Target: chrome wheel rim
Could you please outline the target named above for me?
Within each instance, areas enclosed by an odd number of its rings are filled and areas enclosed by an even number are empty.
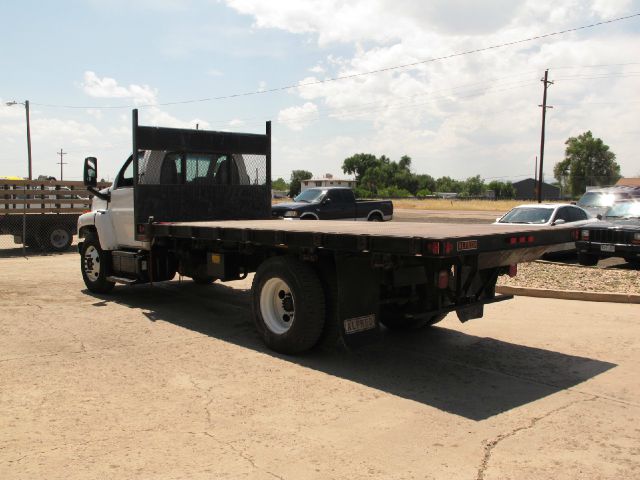
[[[266,281],[260,293],[260,308],[263,320],[268,329],[273,333],[279,335],[286,333],[292,326],[295,319],[295,300],[290,288],[286,282],[280,278],[275,277]]]
[[[97,248],[91,245],[85,250],[84,257],[84,270],[86,275],[91,281],[95,281],[99,278],[100,272],[100,256]]]
[[[63,248],[68,244],[69,238],[69,233],[64,229],[54,229],[50,235],[50,242],[53,247],[58,249]]]

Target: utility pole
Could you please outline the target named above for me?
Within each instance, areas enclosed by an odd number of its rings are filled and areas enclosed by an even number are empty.
[[[547,108],[554,108],[551,106],[547,106],[547,93],[548,85],[553,83],[552,81],[548,81],[548,70],[546,68],[544,78],[540,80],[544,83],[543,100],[543,104],[538,106],[542,108],[542,124],[541,131],[540,154],[540,158],[538,182],[538,188],[537,197],[538,203],[541,203],[542,197],[543,175],[544,143],[545,145],[545,126],[546,112]]]
[[[6,102],[6,106],[11,106],[19,104],[25,106],[26,116],[26,128],[27,140],[28,162],[28,179],[32,181],[32,160],[31,149],[30,126],[29,101],[26,99],[24,103],[18,102],[14,101]]]
[[[65,162],[63,162],[63,155],[66,155],[67,153],[62,151],[64,150],[61,147],[60,152],[57,152],[58,155],[60,155],[60,162],[57,163],[60,165],[60,181],[63,181],[63,165],[68,164]]]

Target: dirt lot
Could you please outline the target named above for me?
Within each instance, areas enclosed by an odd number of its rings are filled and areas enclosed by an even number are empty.
[[[0,479],[93,479],[116,478],[165,479],[443,479],[631,479],[640,477],[640,386],[638,379],[640,333],[637,306],[523,298],[487,307],[485,319],[461,324],[452,315],[432,330],[407,335],[385,334],[379,343],[354,352],[327,352],[292,358],[273,354],[265,349],[250,325],[248,282],[200,287],[185,280],[154,286],[118,287],[112,296],[97,297],[84,290],[75,253],[52,256],[0,258]]]

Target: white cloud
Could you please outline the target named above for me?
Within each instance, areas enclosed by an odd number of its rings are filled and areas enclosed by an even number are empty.
[[[293,129],[303,129],[311,118],[350,125],[355,122],[368,124],[370,129],[354,142],[366,151],[398,157],[405,153],[414,157],[414,169],[434,174],[462,177],[477,174],[514,176],[533,172],[533,161],[538,152],[542,87],[539,80],[546,68],[551,68],[551,79],[559,79],[549,92],[549,102],[570,101],[579,104],[573,109],[556,108],[548,114],[545,170],[551,173],[553,164],[563,157],[565,138],[592,128],[617,154],[624,173],[632,168],[634,151],[626,127],[639,112],[633,102],[640,101],[638,77],[614,77],[616,66],[599,70],[604,79],[589,80],[579,65],[610,64],[630,62],[629,52],[640,50],[640,36],[628,31],[628,23],[613,24],[575,33],[433,62],[427,59],[473,50],[629,14],[630,0],[603,1],[495,0],[479,4],[461,0],[436,0],[424,3],[411,0],[318,0],[272,3],[248,0],[226,0],[229,6],[254,18],[254,28],[275,28],[314,39],[328,54],[307,68],[314,75],[300,81],[300,85],[334,77],[352,77],[298,88],[294,93],[307,104],[282,110],[277,120]],[[336,154],[343,159],[355,151],[329,153],[314,143],[316,162],[330,163],[336,159],[322,156]],[[351,55],[337,56],[331,50],[333,44],[345,44],[353,49]],[[416,66],[369,75],[359,74],[413,62]],[[610,108],[593,108],[584,103],[595,100],[620,103]],[[637,71],[637,66],[619,67],[622,72]]]
[[[99,78],[94,71],[84,71],[84,79],[81,85],[84,93],[91,97],[98,98],[131,98],[136,105],[152,105],[157,103],[157,97],[158,91],[147,85],[142,85],[132,84],[127,87],[120,86],[115,79],[108,77]]]
[[[297,131],[302,130],[308,126],[317,118],[318,110],[317,105],[311,102],[307,102],[300,106],[289,107],[280,111],[278,115],[278,122],[283,124],[292,130]]]
[[[239,119],[232,119],[232,120],[228,122],[228,126],[232,128],[243,126],[245,123],[243,120]]]

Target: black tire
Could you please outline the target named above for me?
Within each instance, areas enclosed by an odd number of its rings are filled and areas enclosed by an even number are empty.
[[[60,225],[55,225],[46,229],[45,235],[40,240],[43,249],[47,251],[56,252],[62,252],[68,250],[71,245],[73,239],[73,235],[71,231],[68,227]]]
[[[443,320],[446,316],[446,314],[440,314],[425,318],[416,318],[406,315],[402,308],[394,305],[381,307],[380,314],[380,323],[389,329],[398,331],[407,330],[415,330],[432,326]]]
[[[632,268],[640,268],[640,258],[632,258],[626,257],[625,260]]]
[[[599,259],[597,256],[583,252],[578,252],[578,261],[580,265],[587,266],[593,266],[597,265]]]
[[[216,279],[216,278],[212,276],[203,275],[200,275],[192,277],[192,279],[196,284],[201,285],[209,285],[213,283]]]
[[[107,293],[114,288],[115,283],[107,280],[107,267],[111,257],[110,252],[102,250],[96,235],[89,234],[84,240],[81,251],[81,271],[85,284],[90,291],[96,293]]]
[[[383,220],[382,216],[378,213],[374,213],[369,216],[368,221],[375,222],[382,222]]]
[[[269,258],[257,269],[252,286],[252,314],[258,331],[269,348],[284,354],[293,354],[305,352],[316,345],[322,333],[325,321],[325,297],[319,277],[311,266],[291,256]]]

